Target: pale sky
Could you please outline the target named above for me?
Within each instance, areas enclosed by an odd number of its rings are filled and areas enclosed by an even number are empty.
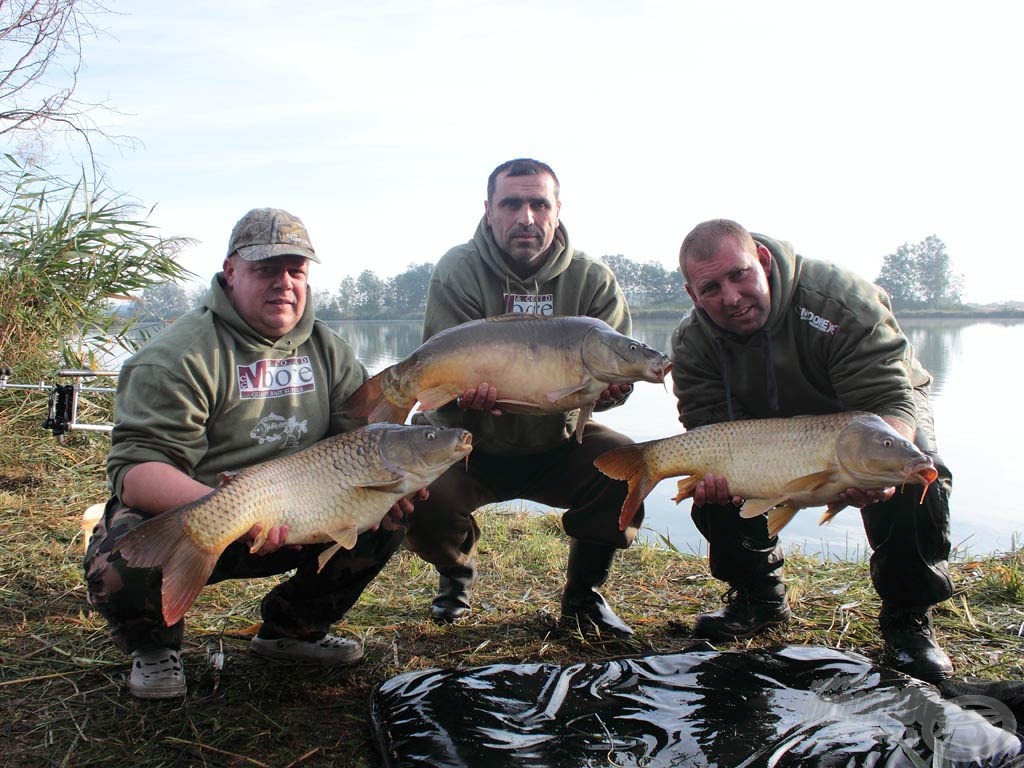
[[[115,15],[93,17],[106,34],[86,41],[78,95],[119,110],[100,118],[107,131],[139,140],[132,151],[99,146],[110,185],[150,207],[162,234],[198,238],[181,260],[205,281],[220,268],[231,226],[250,207],[282,207],[303,218],[324,264],[312,267],[312,285],[334,291],[343,276],[367,269],[388,277],[414,263],[435,262],[449,247],[468,240],[483,212],[486,177],[498,163],[521,155],[552,164],[562,183],[562,217],[575,246],[596,257],[611,253],[675,267],[679,243],[694,223],[722,216],[793,243],[801,254],[843,264],[873,280],[885,255],[933,234],[942,239],[965,283],[965,299],[983,303],[1024,298],[1014,261],[1024,255],[1015,230],[1024,211],[1024,48],[1019,39],[1024,10],[1015,2],[774,2],[554,0],[363,0],[221,1],[109,0]]]

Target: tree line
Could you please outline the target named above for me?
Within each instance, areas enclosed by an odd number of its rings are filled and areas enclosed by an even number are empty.
[[[318,317],[325,320],[379,320],[419,317],[424,313],[433,263],[411,264],[396,276],[383,277],[371,270],[344,277],[336,289],[315,289],[312,298]],[[888,291],[895,309],[947,309],[961,306],[962,277],[953,272],[951,260],[942,241],[933,235],[916,244],[905,243],[884,258],[881,271],[874,281]],[[663,310],[678,313],[692,306],[679,271],[652,261],[641,263],[619,254],[600,257],[614,273],[632,310],[647,313]],[[199,304],[206,288],[189,293],[175,283],[166,283],[143,290],[131,311],[136,318],[147,321],[165,321],[173,319]]]

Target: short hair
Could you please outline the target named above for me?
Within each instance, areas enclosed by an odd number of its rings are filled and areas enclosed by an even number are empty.
[[[496,185],[497,176],[506,172],[508,176],[512,177],[532,175],[549,174],[554,182],[554,195],[557,202],[560,188],[557,176],[550,166],[542,162],[528,158],[517,158],[503,163],[496,167],[489,176],[487,186],[487,198],[488,202],[492,201]]]
[[[689,232],[684,239],[679,252],[679,264],[684,280],[688,280],[686,265],[687,261],[700,261],[712,258],[717,248],[719,241],[726,237],[734,237],[740,245],[756,251],[756,244],[750,232],[737,222],[726,219],[715,219],[700,223]]]

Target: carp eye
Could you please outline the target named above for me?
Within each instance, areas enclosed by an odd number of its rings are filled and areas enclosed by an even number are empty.
[[[634,342],[635,343],[631,343],[629,347],[630,351],[637,351],[639,348],[639,344]]]
[[[430,430],[425,433],[425,439],[429,441],[435,440],[437,435],[436,431]]]
[[[884,438],[882,441],[882,445],[885,447],[892,447],[894,443],[892,439],[890,438]]]

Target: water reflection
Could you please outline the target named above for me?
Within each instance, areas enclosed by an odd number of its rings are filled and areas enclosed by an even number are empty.
[[[338,321],[329,325],[349,343],[357,357],[372,374],[401,360],[413,351],[421,343],[422,325],[421,321],[396,321],[378,322]]]

